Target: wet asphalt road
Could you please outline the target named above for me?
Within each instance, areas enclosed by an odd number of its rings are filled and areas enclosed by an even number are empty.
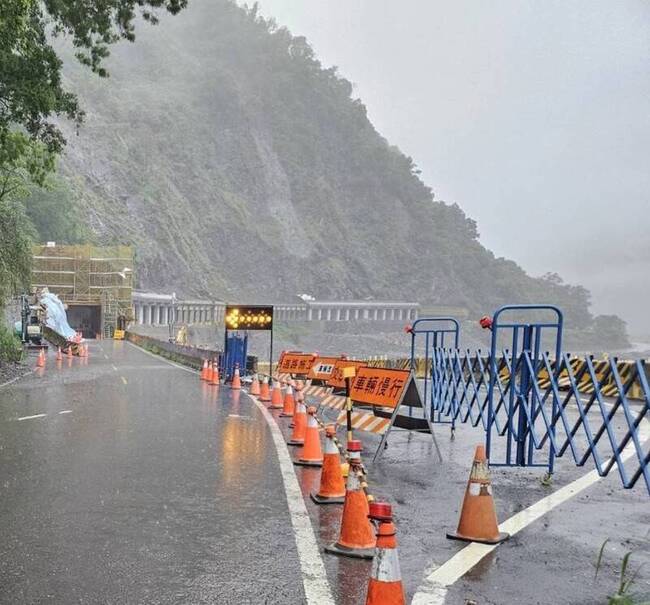
[[[304,603],[301,572],[276,454],[265,420],[247,395],[203,386],[195,374],[176,368],[123,342],[92,343],[90,363],[64,361],[59,369],[51,357],[44,376],[30,376],[0,391],[0,603],[261,603],[290,605]],[[646,562],[635,582],[636,591],[650,593],[650,505],[644,486],[622,491],[617,475],[597,483],[515,535],[447,590],[446,605],[464,605],[468,599],[480,604],[538,603],[547,605],[604,603],[617,584],[622,554],[633,549],[633,566]],[[445,531],[455,528],[474,448],[483,439],[480,430],[461,425],[452,441],[446,426],[435,427],[444,460],[436,461],[429,436],[394,435],[382,459],[368,467],[372,493],[395,506],[402,573],[409,602],[427,571],[443,564],[465,545],[445,538]],[[492,469],[497,514],[500,522],[590,470],[563,459],[558,464],[552,487],[540,484],[540,469]],[[363,604],[371,563],[322,554],[330,586],[338,605]],[[305,503],[320,547],[336,538],[341,507],[319,507],[306,498]],[[296,474],[305,496],[318,485],[318,470],[297,467]],[[594,563],[603,540],[611,539],[599,578],[594,580]],[[378,437],[361,433],[368,460]],[[287,419],[278,419],[279,426],[287,434]],[[41,413],[46,417],[17,420]]]
[[[88,366],[77,359],[58,368],[51,356],[43,377],[31,376],[0,391],[0,482],[2,497],[0,501],[0,602],[9,603],[302,603],[304,599],[299,563],[275,451],[265,421],[247,397],[226,389],[201,386],[196,374],[177,369],[123,342],[92,343]],[[46,413],[46,417],[21,420],[17,418]]]

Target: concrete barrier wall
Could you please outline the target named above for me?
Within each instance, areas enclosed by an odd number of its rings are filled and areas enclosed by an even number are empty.
[[[221,351],[212,350],[180,345],[137,334],[128,330],[125,336],[127,340],[151,352],[186,366],[191,367],[197,370],[201,368],[205,359],[220,359]]]
[[[201,369],[204,360],[208,359],[218,359],[221,367],[221,351],[182,345],[169,342],[127,331],[125,335],[126,340],[141,347],[146,350],[175,362],[198,370]],[[257,357],[248,355],[247,358],[247,371],[257,371]]]

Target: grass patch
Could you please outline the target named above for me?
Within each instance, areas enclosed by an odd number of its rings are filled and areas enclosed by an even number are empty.
[[[0,362],[18,362],[21,360],[23,353],[23,349],[21,341],[6,327],[0,325]]]

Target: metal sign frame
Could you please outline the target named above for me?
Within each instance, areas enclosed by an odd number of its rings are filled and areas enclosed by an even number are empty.
[[[224,317],[224,355],[223,353],[224,365],[222,371],[224,375],[224,382],[226,381],[225,370],[225,360],[227,359],[228,345],[228,332],[242,331],[246,332],[251,331],[270,331],[269,361],[269,375],[273,375],[273,347],[274,325],[274,305],[243,305],[227,304],[225,308]],[[247,323],[247,327],[228,328],[228,314],[230,309],[267,310],[271,316],[271,322],[269,327],[258,328],[252,327]],[[244,371],[247,369],[244,366]]]
[[[383,435],[372,460],[374,462],[380,457],[387,445],[389,433],[394,429],[405,430],[409,432],[427,433],[431,434],[433,443],[439,458],[442,462],[442,456],[434,432],[428,406],[424,404],[421,398],[414,371],[410,370],[407,382],[398,401],[390,414],[381,411],[389,408],[372,405],[372,411],[375,416],[383,418],[389,418],[389,423]],[[424,419],[401,415],[399,413],[401,407],[407,407],[411,410],[415,408],[422,408]],[[422,428],[421,420],[425,421],[425,428]]]

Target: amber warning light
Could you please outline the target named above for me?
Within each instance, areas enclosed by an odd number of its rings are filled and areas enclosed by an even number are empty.
[[[228,330],[272,330],[273,320],[273,306],[252,306],[226,305],[225,323]]]

